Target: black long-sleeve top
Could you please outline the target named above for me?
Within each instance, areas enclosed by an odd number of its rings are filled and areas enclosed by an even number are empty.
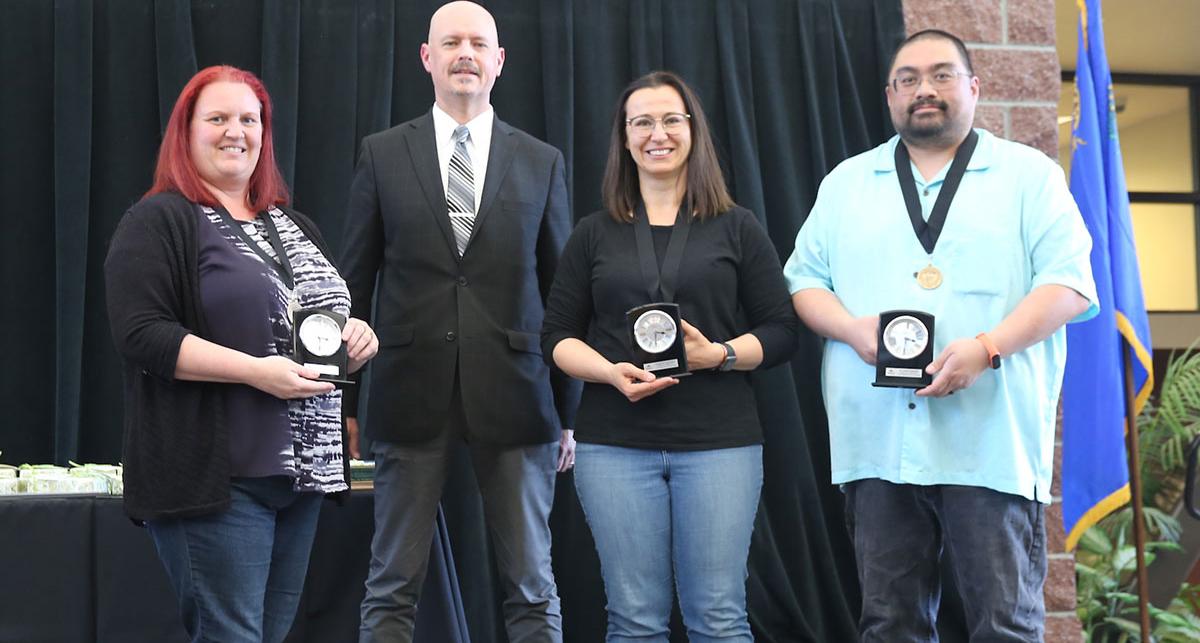
[[[675,302],[679,304],[682,318],[698,328],[710,341],[727,341],[749,332],[759,340],[763,350],[762,369],[786,361],[795,350],[798,326],[777,253],[752,212],[737,206],[721,215],[692,223],[680,266]],[[637,448],[691,450],[740,447],[763,441],[754,395],[746,371],[701,371],[681,379],[679,383],[633,404],[610,384],[585,383],[576,421],[576,437],[578,441]],[[633,224],[618,222],[604,211],[583,218],[566,244],[551,291],[541,334],[544,358],[553,365],[553,349],[566,338],[580,339],[612,362],[633,362],[625,311],[648,302],[639,262]],[[660,265],[672,226],[651,227]]]

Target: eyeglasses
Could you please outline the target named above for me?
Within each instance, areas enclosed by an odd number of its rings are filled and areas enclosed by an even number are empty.
[[[932,87],[936,90],[945,90],[953,86],[959,77],[971,77],[968,73],[956,71],[938,71],[926,76],[914,73],[901,73],[889,83],[894,92],[900,95],[909,95],[915,93],[923,80],[927,79]]]
[[[686,128],[691,116],[690,114],[678,113],[668,113],[659,118],[655,118],[648,115],[636,116],[625,121],[626,125],[638,136],[643,137],[651,135],[656,125],[660,123],[667,134],[678,134]]]

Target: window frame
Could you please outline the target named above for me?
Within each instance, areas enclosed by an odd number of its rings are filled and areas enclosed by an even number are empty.
[[[1188,96],[1192,165],[1192,191],[1128,191],[1129,203],[1162,204],[1180,204],[1193,206],[1193,232],[1196,246],[1195,269],[1197,277],[1197,290],[1200,290],[1200,75],[1186,75],[1143,73],[1124,73],[1112,72],[1112,84],[1170,87],[1182,87],[1188,89]],[[1200,309],[1194,310],[1160,310],[1148,311],[1153,326],[1156,317],[1193,315],[1200,322]],[[1064,83],[1074,83],[1075,71],[1063,70],[1060,77]],[[1196,298],[1200,301],[1199,291]]]

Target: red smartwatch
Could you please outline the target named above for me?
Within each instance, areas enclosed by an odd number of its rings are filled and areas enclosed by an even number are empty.
[[[992,369],[998,369],[1000,366],[1000,354],[998,349],[994,343],[986,333],[979,333],[976,337],[983,345],[987,351],[990,365]]]

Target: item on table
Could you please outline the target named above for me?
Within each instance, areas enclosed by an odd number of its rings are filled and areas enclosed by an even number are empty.
[[[350,462],[350,487],[354,490],[368,490],[373,489],[373,483],[375,464],[373,461],[367,461],[352,459]]]
[[[121,495],[123,489],[120,465],[88,464],[78,464],[71,461],[71,468],[45,464],[40,465],[24,464],[19,467],[0,465],[0,495],[31,494],[104,494]]]

